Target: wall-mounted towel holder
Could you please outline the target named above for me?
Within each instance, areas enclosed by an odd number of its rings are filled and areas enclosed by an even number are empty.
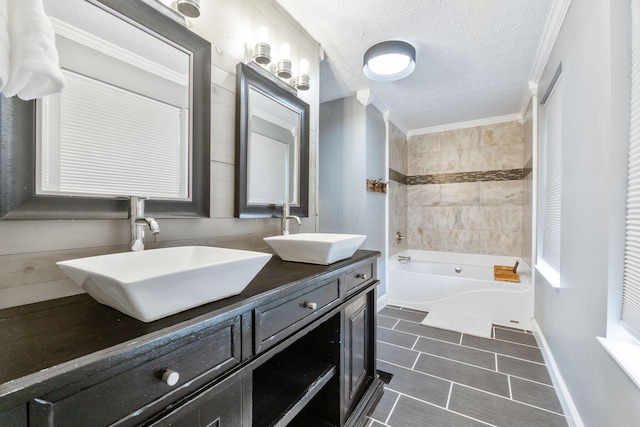
[[[367,187],[367,191],[378,192],[383,193],[387,193],[387,186],[388,182],[382,182],[382,179],[375,180],[367,179],[366,182]]]

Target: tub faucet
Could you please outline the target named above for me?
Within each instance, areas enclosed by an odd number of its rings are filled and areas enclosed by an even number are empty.
[[[151,217],[145,217],[144,209],[145,207],[145,201],[149,197],[131,196],[130,201],[130,251],[140,251],[144,249],[144,244],[145,228],[149,228],[151,235],[157,235],[160,231],[159,225],[155,219]]]
[[[400,256],[402,255],[398,256],[398,261],[402,263],[406,263],[411,261],[411,257],[409,256]]]
[[[301,224],[301,220],[298,216],[290,214],[290,203],[283,202],[282,206],[281,219],[281,235],[288,235],[289,231],[288,220],[295,220],[299,226]]]

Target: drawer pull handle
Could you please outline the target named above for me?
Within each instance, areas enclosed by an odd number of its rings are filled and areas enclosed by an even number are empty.
[[[367,280],[368,278],[369,277],[365,274],[359,273],[357,275],[356,273],[356,278],[361,278],[359,279]]]
[[[313,302],[304,301],[303,306],[312,310],[316,310],[317,308],[317,303]]]
[[[163,372],[162,377],[162,381],[166,383],[167,385],[171,386],[175,386],[178,382],[180,377],[178,372],[168,369]]]

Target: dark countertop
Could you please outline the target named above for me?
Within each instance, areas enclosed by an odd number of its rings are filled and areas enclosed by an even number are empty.
[[[284,290],[296,291],[304,282],[313,283],[314,279],[321,280],[327,274],[337,274],[355,264],[381,255],[376,251],[358,250],[352,258],[326,266],[283,261],[275,255],[239,295],[203,305],[150,323],[144,323],[99,303],[88,295],[84,294],[0,310],[0,411],[8,408],[34,393],[40,393],[50,387],[45,384],[57,376],[98,360],[115,357],[119,354],[150,342],[156,339],[217,317],[226,318],[237,315],[251,307],[281,296]],[[28,388],[36,389],[27,392]]]

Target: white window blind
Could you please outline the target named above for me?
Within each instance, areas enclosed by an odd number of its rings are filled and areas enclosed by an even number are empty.
[[[622,319],[633,334],[640,338],[640,6],[635,0],[632,4],[632,69],[630,147],[629,155],[627,207],[625,248],[624,278],[622,305]]]
[[[187,128],[187,110],[78,74],[64,70],[67,85],[61,94],[45,99],[43,105],[42,168],[41,190],[43,194],[96,195],[118,196],[139,195],[163,199],[187,199],[189,195],[189,156]]]
[[[557,273],[559,273],[560,267],[561,224],[561,184],[562,162],[562,146],[561,142],[562,128],[562,77],[560,76],[556,81],[544,104],[545,112],[544,168],[544,189],[543,238],[541,254],[541,260]]]
[[[292,201],[289,192],[289,145],[252,131],[249,142],[247,175],[248,185],[248,204],[274,204],[279,205],[286,201]]]

